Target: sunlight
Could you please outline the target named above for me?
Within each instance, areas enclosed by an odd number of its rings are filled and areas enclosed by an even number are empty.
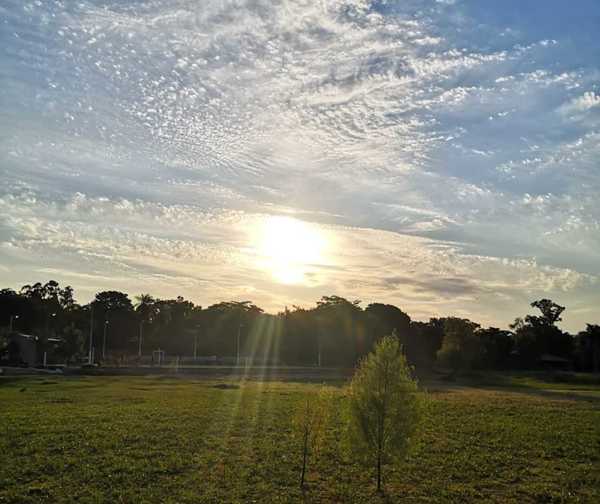
[[[322,262],[327,242],[324,234],[315,226],[290,217],[277,216],[268,218],[262,222],[257,234],[257,248],[263,269],[268,270],[277,281],[287,284],[297,284],[306,282],[306,275],[310,266]]]

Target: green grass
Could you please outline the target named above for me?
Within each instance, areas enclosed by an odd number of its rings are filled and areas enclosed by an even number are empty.
[[[386,471],[386,497],[374,494],[373,472],[355,463],[343,450],[343,422],[336,412],[328,429],[326,448],[310,467],[307,490],[299,490],[300,454],[292,434],[292,412],[319,387],[307,384],[244,382],[237,388],[217,388],[209,380],[117,377],[0,379],[0,503],[123,502],[261,502],[600,502],[600,402],[594,399],[564,398],[531,389],[535,384],[530,380],[526,388],[481,389],[443,384],[429,394],[421,432],[408,459]],[[339,412],[344,400],[342,387],[336,389],[334,411]]]

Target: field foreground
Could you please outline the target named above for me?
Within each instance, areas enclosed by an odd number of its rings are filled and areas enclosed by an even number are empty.
[[[568,394],[530,387],[505,388],[500,390],[430,384],[422,429],[407,460],[386,470],[386,496],[374,494],[373,473],[352,460],[343,446],[343,387],[334,387],[334,413],[327,430],[327,441],[321,454],[309,464],[308,488],[299,490],[300,448],[292,433],[292,413],[303,404],[306,397],[318,392],[318,385],[253,381],[224,383],[205,379],[156,377],[0,378],[0,503],[55,502],[412,502],[600,502],[600,398],[597,390],[572,391]]]

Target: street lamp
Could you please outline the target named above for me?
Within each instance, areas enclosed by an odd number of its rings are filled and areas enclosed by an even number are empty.
[[[110,321],[106,320],[104,322],[103,340],[102,353],[102,358],[104,362],[106,350],[106,345],[107,329]]]
[[[12,333],[13,329],[13,321],[17,319],[19,319],[19,315],[11,315],[9,321],[9,332]]]
[[[56,313],[55,312],[50,314],[50,317],[52,321],[52,330],[54,330],[55,325],[54,321],[56,316]],[[47,317],[46,319],[46,334],[48,334],[49,330],[48,325],[49,327],[49,321]]]

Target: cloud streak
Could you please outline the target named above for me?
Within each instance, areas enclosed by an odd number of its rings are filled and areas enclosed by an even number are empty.
[[[503,324],[523,311],[528,296],[556,296],[582,313],[599,300],[592,287],[600,271],[600,208],[596,197],[600,182],[597,161],[600,150],[598,99],[600,76],[593,26],[585,21],[600,13],[596,3],[584,1],[574,7],[558,3],[543,12],[535,5],[500,5],[482,9],[477,2],[418,0],[404,2],[350,1],[297,2],[156,0],[148,2],[9,2],[0,8],[3,25],[12,27],[2,31],[0,150],[1,259],[13,284],[30,281],[34,263],[39,273],[53,272],[90,292],[113,276],[132,288],[173,295],[181,293],[206,302],[235,295],[251,296],[272,310],[294,301],[305,303],[332,292],[395,302],[423,317],[454,310]],[[305,286],[281,286],[257,267],[249,234],[267,215],[292,215],[321,229],[339,249],[326,264],[316,264]],[[576,316],[566,322],[574,327],[584,322]]]

